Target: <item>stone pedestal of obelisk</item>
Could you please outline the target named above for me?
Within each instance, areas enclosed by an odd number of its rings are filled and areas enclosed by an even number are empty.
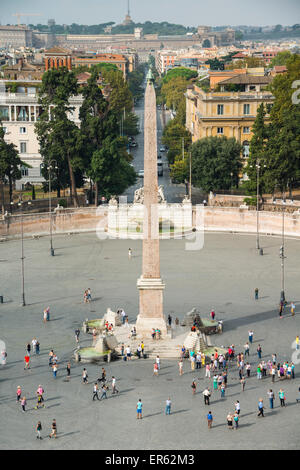
[[[138,279],[137,284],[139,291],[139,314],[137,318],[136,326],[137,334],[140,336],[150,337],[152,328],[161,330],[162,337],[166,336],[167,328],[163,313],[163,296],[164,284],[160,276],[159,230],[158,205],[158,187],[157,164],[157,131],[156,108],[156,97],[152,74],[150,70],[147,77],[147,84],[145,96],[144,137],[144,209],[143,232],[143,257],[142,276]]]

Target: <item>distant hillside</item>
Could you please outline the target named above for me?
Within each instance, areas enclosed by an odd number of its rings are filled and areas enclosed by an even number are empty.
[[[108,26],[112,27],[111,34],[134,34],[134,28],[138,27],[143,28],[144,34],[157,34],[162,36],[175,35],[184,35],[190,32],[195,32],[197,28],[190,27],[186,27],[182,25],[172,24],[167,22],[155,23],[148,21],[144,23],[133,23],[129,25],[116,25],[112,22],[95,25],[79,25],[74,23],[70,25],[55,25],[51,26],[39,24],[35,25],[28,25],[33,29],[43,32],[50,32],[58,34],[80,34],[84,35],[93,34],[105,34],[105,30]]]

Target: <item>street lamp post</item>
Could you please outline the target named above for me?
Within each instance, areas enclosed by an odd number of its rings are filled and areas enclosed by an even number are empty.
[[[257,215],[257,226],[256,243],[256,247],[259,251],[260,247],[259,240],[259,185],[260,169],[260,165],[259,160],[257,164],[256,163],[257,175],[257,205],[256,209]]]
[[[284,263],[285,257],[285,195],[283,195],[282,202],[282,244],[280,248],[281,268],[281,287],[280,300],[281,302],[285,302],[285,267]]]
[[[22,306],[26,306],[25,297],[25,281],[24,262],[25,258],[24,253],[24,237],[23,218],[23,209],[22,211],[23,206],[23,202],[21,199],[17,206],[20,206],[21,210],[21,266],[22,286]],[[30,203],[32,202],[28,201],[28,205],[32,204]]]
[[[49,217],[50,231],[49,229],[50,235],[50,252],[51,256],[54,256],[53,240],[52,233],[52,212],[51,201],[52,203],[51,196],[51,171],[53,168],[58,169],[56,160],[52,160],[49,162],[49,166],[47,167],[49,180]],[[55,167],[52,166],[52,165],[55,161]]]
[[[263,252],[261,248],[260,249],[259,230],[259,196],[260,176],[260,170],[261,166],[260,164],[260,160],[257,160],[257,163],[255,164],[256,170],[257,182],[256,187],[257,185],[256,192],[256,200],[257,198],[256,205],[256,250],[260,250],[260,254],[263,254]],[[252,167],[253,169],[253,165],[249,165]],[[264,165],[264,168],[266,168],[266,165]]]

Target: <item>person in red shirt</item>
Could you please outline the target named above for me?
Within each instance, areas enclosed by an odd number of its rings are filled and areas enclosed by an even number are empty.
[[[30,357],[27,353],[24,358],[24,363],[25,365],[24,370],[26,369],[30,369],[30,365],[29,367],[30,361]]]

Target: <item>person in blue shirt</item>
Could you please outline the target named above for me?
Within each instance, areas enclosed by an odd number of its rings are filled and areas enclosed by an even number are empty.
[[[207,415],[208,428],[211,429],[213,420],[213,417],[211,411],[209,411],[209,413]]]
[[[140,398],[136,406],[137,414],[137,419],[142,419],[142,407],[143,405]]]

